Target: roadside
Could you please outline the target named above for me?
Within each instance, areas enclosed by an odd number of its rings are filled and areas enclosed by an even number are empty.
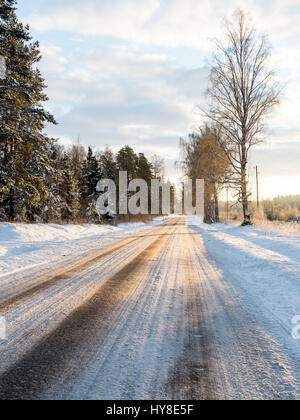
[[[141,223],[124,224],[117,227],[106,225],[51,225],[37,224],[33,225],[0,223],[0,303],[13,296],[50,279],[87,262],[95,257],[110,245],[139,234],[161,224],[165,220],[169,220],[165,217],[160,217],[147,224]]]
[[[300,237],[287,237],[266,231],[261,228],[251,227],[243,228],[229,224],[204,225],[195,218],[189,218],[188,225],[202,237],[207,259],[218,274],[218,289],[222,288],[223,292],[220,296],[225,306],[226,295],[230,290],[231,298],[226,304],[231,306],[231,317],[234,309],[240,307],[240,320],[245,319],[244,323],[245,333],[240,332],[241,340],[240,345],[244,347],[245,352],[257,353],[257,349],[254,345],[247,350],[247,342],[254,332],[257,336],[264,334],[266,357],[278,359],[274,364],[274,372],[278,369],[278,373],[284,378],[294,378],[294,387],[300,397],[300,340],[295,340],[292,336],[292,332],[295,325],[291,322],[295,316],[300,314]],[[224,335],[220,333],[224,340],[220,339],[221,344],[228,352],[233,359],[233,349]],[[224,330],[236,327],[224,324]],[[271,383],[265,378],[266,384]]]

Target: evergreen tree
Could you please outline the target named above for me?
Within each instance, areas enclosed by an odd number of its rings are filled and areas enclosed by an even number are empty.
[[[45,223],[53,222],[58,224],[61,220],[62,208],[62,200],[60,194],[60,190],[62,182],[62,175],[63,175],[61,162],[63,158],[63,146],[59,146],[57,143],[51,146],[49,153],[49,157],[51,169],[46,175],[46,179],[45,181],[47,186],[48,194],[45,200],[43,200],[41,204],[43,209],[41,220]]]
[[[42,209],[39,203],[48,195],[45,183],[45,175],[51,168],[49,158],[49,148],[54,141],[43,134],[46,123],[56,123],[53,116],[44,110],[41,104],[49,98],[43,93],[46,86],[40,72],[36,68],[36,64],[40,59],[39,44],[30,42],[29,28],[18,22],[15,12],[16,0],[0,0],[0,54],[5,58],[7,71],[5,80],[0,82],[0,194],[1,218],[7,220],[26,220],[35,221],[42,215]]]
[[[137,177],[146,181],[149,187],[151,187],[151,181],[154,177],[152,166],[151,164],[143,153],[138,154],[137,165]]]
[[[84,175],[85,180],[86,178],[86,182],[85,195],[90,198],[94,197],[96,194],[96,188],[98,183],[102,176],[102,174],[101,170],[99,166],[99,163],[96,157],[93,153],[93,151],[91,147],[89,147],[86,162],[86,172]]]
[[[61,200],[61,220],[68,223],[76,218],[79,210],[80,198],[80,193],[77,180],[72,167],[71,161],[69,156],[65,153],[61,163],[61,177],[59,185],[59,193]]]
[[[127,171],[128,175],[128,180],[130,181],[136,178],[137,172],[137,164],[138,158],[134,151],[131,147],[127,146],[125,146],[118,152],[116,160],[117,162],[117,167],[119,171]]]
[[[138,154],[137,165],[137,177],[146,181],[148,186],[148,205],[150,209],[151,207],[151,181],[154,177],[152,165],[143,153]]]
[[[102,176],[105,179],[109,179],[115,181],[117,185],[118,171],[117,164],[115,160],[115,157],[112,151],[107,147],[104,153],[101,154],[99,158],[99,163],[101,168]]]

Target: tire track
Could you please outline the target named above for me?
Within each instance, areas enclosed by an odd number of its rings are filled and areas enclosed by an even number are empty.
[[[58,385],[63,382],[70,380],[75,377],[92,356],[95,350],[100,345],[111,326],[111,314],[119,314],[123,305],[135,291],[140,282],[140,275],[143,270],[153,255],[157,254],[168,237],[161,233],[143,251],[124,267],[106,281],[92,297],[73,312],[53,331],[43,339],[26,355],[0,377],[0,399],[38,399],[43,392],[54,384]],[[175,220],[172,225],[177,225]],[[167,227],[166,233],[171,228]]]
[[[108,279],[136,257],[160,235],[168,235],[168,231],[174,224],[172,220],[167,225],[151,229],[150,234],[140,240],[138,245],[135,243],[119,250],[87,269],[72,277],[63,279],[55,285],[46,290],[43,290],[25,299],[9,309],[5,314],[7,322],[8,341],[0,342],[0,374],[6,370],[33,347],[38,342],[58,325],[72,312],[77,308],[85,301],[92,297],[102,284]]]
[[[159,359],[155,353],[161,342],[161,338],[159,335],[160,325],[164,320],[160,315],[166,305],[163,292],[167,286],[168,278],[165,267],[166,263],[172,255],[175,241],[173,235],[178,226],[174,226],[165,239],[156,256],[147,261],[147,266],[144,271],[138,286],[126,304],[117,320],[112,325],[109,333],[76,383],[69,386],[63,385],[63,393],[59,395],[59,399],[138,399],[151,397],[156,388],[146,386],[155,377],[159,376],[159,370],[156,364]],[[145,346],[152,335],[155,330],[155,342],[151,348],[151,360],[139,360],[138,354],[145,356]],[[114,380],[118,381],[112,391],[110,383]],[[155,366],[152,371],[151,367],[153,362]],[[164,272],[166,277],[160,277]]]
[[[226,274],[219,270],[206,252],[201,235],[191,237],[193,243],[195,272],[201,273],[201,282],[202,294],[205,298],[207,311],[206,323],[208,327],[211,343],[210,359],[214,361],[211,376],[214,380],[218,398],[229,399],[294,399],[296,395],[296,385],[284,350],[268,331],[264,330],[261,326],[255,302],[250,306],[230,283],[230,278],[226,278]]]
[[[37,284],[22,291],[1,301],[0,302],[0,313],[6,310],[10,307],[29,297],[34,294],[49,288],[53,286],[65,278],[73,276],[92,266],[112,254],[127,246],[134,244],[138,245],[138,242],[153,232],[153,228],[136,237],[118,241],[106,249],[88,256],[81,261],[67,269],[63,269],[46,280],[41,279]],[[170,222],[163,222],[161,226],[165,226]]]
[[[212,357],[213,351],[213,344],[208,326],[208,314],[205,296],[203,292],[202,283],[201,267],[197,267],[193,257],[195,249],[191,240],[192,237],[190,229],[186,228],[185,237],[184,251],[182,255],[182,267],[184,283],[185,309],[185,332],[184,339],[185,347],[174,368],[170,373],[167,385],[167,394],[168,398],[179,400],[208,400],[217,399],[215,379],[213,372],[213,367],[214,361]]]

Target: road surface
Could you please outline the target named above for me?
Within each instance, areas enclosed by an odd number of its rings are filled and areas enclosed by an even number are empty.
[[[292,360],[255,310],[255,304],[244,298],[241,292],[224,280],[221,272],[207,251],[201,232],[189,227],[184,217],[168,219],[160,225],[113,242],[84,261],[66,268],[62,273],[50,275],[25,287],[0,295],[0,314],[6,317],[8,324],[8,341],[0,341],[0,399],[257,399],[296,399],[300,397],[297,373],[297,360]]]

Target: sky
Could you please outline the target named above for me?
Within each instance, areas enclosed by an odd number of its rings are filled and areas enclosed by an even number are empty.
[[[173,179],[180,175],[174,164],[179,158],[179,138],[186,136],[203,123],[197,106],[205,103],[205,91],[207,87],[211,54],[214,48],[214,39],[224,36],[223,19],[230,18],[237,8],[243,9],[252,19],[259,32],[268,34],[272,47],[272,64],[277,70],[276,76],[282,83],[281,105],[274,112],[268,124],[264,143],[251,152],[249,167],[250,171],[250,186],[254,185],[254,166],[259,165],[260,194],[265,198],[274,196],[300,193],[300,121],[299,117],[300,101],[300,0],[84,0],[19,0],[17,14],[22,21],[29,24],[33,40],[40,40],[42,59],[39,65],[48,86],[47,93],[50,99],[46,106],[55,116],[60,125],[47,128],[48,135],[59,138],[64,144],[71,144],[79,138],[83,145],[91,145],[101,152],[108,144],[115,152],[127,143],[138,152],[144,152],[148,157],[157,153],[165,159],[168,176]]]

